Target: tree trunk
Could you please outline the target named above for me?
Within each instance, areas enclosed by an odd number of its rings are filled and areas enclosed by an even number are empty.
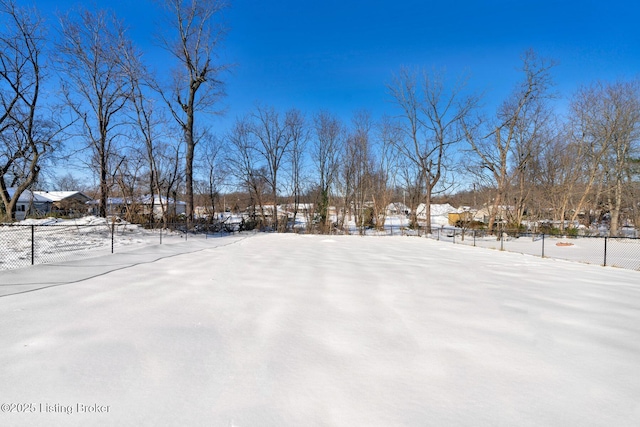
[[[195,94],[192,90],[190,94],[190,106],[186,110],[187,116],[186,127],[184,130],[186,149],[185,158],[185,187],[187,227],[188,229],[193,219],[194,209],[193,180],[193,167],[195,147],[194,132],[194,112],[192,107],[195,100]]]
[[[615,237],[619,235],[619,230],[620,214],[622,203],[622,195],[623,185],[621,177],[617,176],[616,179],[614,199],[613,209],[611,209],[611,214],[610,235]]]
[[[107,182],[108,174],[105,156],[101,156],[100,163],[100,193],[99,216],[106,219],[107,213],[108,193],[109,191]]]
[[[428,180],[425,180],[427,184],[426,187],[425,208],[426,228],[426,233],[430,235],[432,231],[431,214],[431,206],[432,192],[432,188]]]

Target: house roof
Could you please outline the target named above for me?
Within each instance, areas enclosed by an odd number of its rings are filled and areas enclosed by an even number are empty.
[[[88,200],[92,198],[79,191],[35,191],[34,193],[38,195],[46,198],[54,202],[58,202],[67,199],[72,198],[76,198]]]
[[[29,190],[24,190],[20,195],[18,199],[18,203],[51,203],[51,200],[41,196],[36,193],[38,192],[33,192]],[[16,189],[12,187],[7,189],[11,199],[14,195]]]
[[[448,215],[448,213],[457,211],[454,207],[447,203],[445,204],[430,204],[430,216],[441,216]],[[419,215],[425,215],[426,206],[423,202],[417,207],[416,212]]]

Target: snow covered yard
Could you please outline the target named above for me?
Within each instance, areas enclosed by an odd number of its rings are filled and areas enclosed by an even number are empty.
[[[0,272],[0,395],[3,403],[0,425],[17,426],[121,425],[250,426],[495,426],[631,426],[640,425],[640,273],[476,248],[419,238],[259,234],[252,237],[238,236],[143,247],[127,253],[66,263]]]

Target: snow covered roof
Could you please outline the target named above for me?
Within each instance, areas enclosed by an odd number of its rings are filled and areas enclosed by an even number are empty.
[[[36,194],[38,192],[33,192],[29,190],[24,190],[18,199],[18,203],[51,203],[51,200]],[[8,188],[9,197],[11,198],[14,196],[16,189],[14,188]]]
[[[452,212],[456,212],[456,209],[448,203],[446,204],[430,204],[430,216],[442,216],[447,215]],[[423,202],[417,206],[416,213],[419,215],[424,215],[426,210],[426,206]]]
[[[57,202],[79,195],[83,198],[90,200],[91,198],[85,194],[79,191],[34,191],[34,194],[38,195],[45,198],[49,199],[50,201]]]

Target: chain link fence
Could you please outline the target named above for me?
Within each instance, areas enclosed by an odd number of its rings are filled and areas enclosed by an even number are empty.
[[[144,245],[183,242],[191,238],[205,238],[215,234],[242,231],[240,226],[221,223],[206,224],[202,223],[191,224],[189,228],[186,223],[155,224],[138,224],[107,222],[103,219],[98,224],[90,224],[69,222],[46,224],[0,224],[0,270],[14,269],[37,264],[59,262],[98,256],[111,253],[125,251],[131,248]],[[539,233],[526,233],[506,230],[497,235],[490,235],[481,230],[464,230],[456,228],[434,228],[431,234],[427,234],[424,229],[413,230],[405,227],[389,224],[383,231],[354,229],[346,233],[353,234],[404,236],[424,236],[440,241],[551,258],[636,270],[640,271],[640,239],[627,237],[561,236],[555,236]],[[336,234],[347,234],[343,231]]]
[[[425,237],[441,241],[471,246],[519,253],[542,257],[607,266],[611,266],[640,271],[640,238],[634,237],[607,237],[592,235],[561,236],[539,233],[523,232],[519,230],[504,230],[498,234],[489,234],[484,230],[467,230],[451,227],[433,227],[432,232],[428,234],[425,227],[410,228],[403,224],[386,223],[383,230],[368,228],[351,227],[350,229],[337,230],[334,234],[345,234],[379,236],[412,236]]]
[[[103,221],[96,224],[75,223],[67,221],[61,223],[39,224],[0,224],[0,271],[19,268],[37,264],[52,263],[93,257],[122,251],[149,244],[161,244],[183,242],[191,238],[206,238],[214,233],[226,231],[215,226],[195,225],[188,229],[186,223],[154,224],[146,224],[142,225],[126,223],[109,222]]]
[[[640,239],[628,237],[572,236],[556,236],[539,233],[526,233],[508,230],[496,235],[490,235],[481,230],[464,230],[449,228],[435,229],[429,237],[441,241],[472,246],[519,253],[543,257],[573,261],[636,270],[640,271]]]

